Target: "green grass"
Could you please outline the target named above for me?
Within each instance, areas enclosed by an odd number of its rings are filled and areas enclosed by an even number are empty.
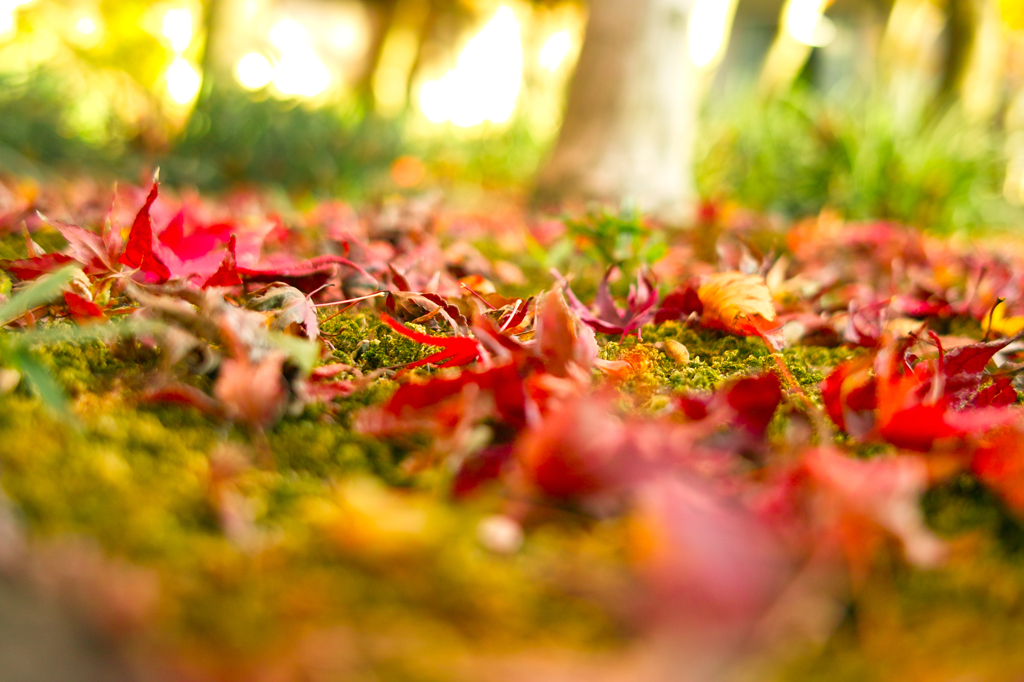
[[[814,215],[827,208],[836,210],[845,218],[857,220],[889,219],[940,232],[1017,223],[1024,219],[1024,211],[1012,208],[1001,198],[1006,164],[1001,132],[968,122],[956,108],[929,119],[921,115],[899,120],[888,103],[873,98],[831,97],[796,91],[784,99],[761,100],[748,93],[708,106],[696,173],[701,193],[714,199],[729,200],[755,210],[778,213],[791,219]]]

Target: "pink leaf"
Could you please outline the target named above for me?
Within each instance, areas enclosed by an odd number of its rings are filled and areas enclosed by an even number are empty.
[[[609,280],[615,269],[609,269],[599,286],[595,299],[598,315],[593,314],[590,309],[579,301],[567,283],[563,284],[566,297],[570,307],[582,321],[601,333],[625,336],[638,330],[645,324],[654,318],[653,310],[658,301],[657,286],[653,278],[642,272],[637,272],[637,282],[630,286],[626,309],[620,309],[615,303],[610,293]]]

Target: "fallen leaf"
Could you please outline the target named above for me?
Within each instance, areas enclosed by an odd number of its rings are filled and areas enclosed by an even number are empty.
[[[658,302],[657,284],[650,275],[642,271],[638,272],[635,284],[630,285],[625,309],[618,307],[611,295],[609,285],[610,278],[615,270],[610,267],[599,285],[595,299],[596,315],[576,297],[566,281],[560,277],[568,303],[578,318],[600,333],[625,336],[635,332],[639,333],[639,329],[654,318],[654,308]]]
[[[250,300],[248,305],[250,309],[267,312],[271,315],[271,329],[314,340],[319,339],[319,326],[316,309],[307,296],[297,289],[288,285],[278,284],[269,287],[264,291]]]
[[[858,358],[838,365],[822,384],[822,398],[830,417],[841,429],[859,438],[876,437],[899,447],[920,452],[930,451],[938,440],[978,436],[995,427],[1013,422],[1018,416],[1017,412],[997,403],[973,402],[967,397],[976,394],[983,379],[983,367],[1003,342],[992,344],[975,344],[956,349],[934,360],[920,361],[911,367],[907,355],[908,342],[883,346],[873,357]]]
[[[106,316],[102,308],[95,303],[74,292],[65,291],[63,295],[66,304],[73,318],[77,321],[81,322],[93,320],[106,320]]]
[[[236,271],[243,281],[257,283],[269,283],[280,282],[295,287],[304,293],[309,294],[321,287],[337,274],[338,266],[347,267],[356,271],[374,283],[376,279],[359,265],[342,256],[332,255],[324,255],[302,261],[273,267],[258,268],[236,267]]]
[[[64,254],[51,253],[25,259],[7,260],[0,261],[0,267],[9,272],[19,279],[25,281],[29,281],[53,272],[65,265],[76,260]]]
[[[701,324],[740,336],[758,336],[775,350],[780,350],[783,344],[780,327],[774,323],[776,314],[770,290],[761,276],[744,274],[740,272],[727,272],[708,275],[699,286],[697,294],[702,305]]]
[[[975,452],[971,466],[971,470],[980,481],[999,495],[1013,511],[1019,515],[1024,514],[1024,433],[1018,428],[1006,428],[995,431]]]
[[[286,357],[285,353],[276,350],[257,363],[253,363],[246,357],[226,359],[222,362],[214,389],[214,395],[223,406],[227,417],[235,421],[240,421],[257,428],[269,426],[282,416],[287,402],[287,393],[282,371]]]
[[[583,369],[589,369],[597,358],[598,350],[596,339],[590,326],[582,324],[580,319],[573,314],[561,293],[556,290],[550,290],[539,298],[535,315],[535,337],[533,343],[534,354],[541,359],[547,372],[557,377],[567,377],[570,373],[570,366],[574,365]]]
[[[217,271],[212,274],[202,286],[201,288],[241,286],[243,282],[237,268],[236,246],[237,240],[235,235],[231,235],[228,242],[228,246],[223,260]]]
[[[153,236],[153,225],[150,213],[151,208],[158,195],[158,182],[155,177],[153,184],[145,203],[136,216],[131,228],[128,238],[118,262],[138,270],[147,276],[148,280],[155,283],[164,283],[170,279],[171,274],[169,269],[154,251]]]
[[[428,364],[434,364],[439,366],[452,367],[470,364],[480,358],[480,346],[474,339],[466,337],[434,337],[409,329],[386,314],[381,314],[381,320],[399,334],[419,343],[439,347],[443,349],[413,363],[406,365],[404,369],[410,369]]]
[[[842,543],[855,574],[864,575],[877,548],[878,530],[884,531],[901,540],[907,560],[919,566],[934,567],[945,557],[945,545],[926,525],[920,507],[920,498],[928,485],[928,470],[922,458],[908,455],[867,460],[848,457],[833,448],[823,447],[807,451],[803,457],[802,464],[822,497],[819,521],[827,521],[830,512],[834,525],[830,531]]]

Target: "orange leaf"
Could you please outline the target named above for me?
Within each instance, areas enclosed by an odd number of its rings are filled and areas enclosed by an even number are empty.
[[[715,273],[704,279],[698,290],[698,297],[703,306],[702,324],[741,336],[757,336],[777,350],[781,347],[781,338],[777,333],[776,316],[771,293],[762,276],[748,275],[738,272]]]

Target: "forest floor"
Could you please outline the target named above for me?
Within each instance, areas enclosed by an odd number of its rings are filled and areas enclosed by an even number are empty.
[[[1010,680],[1024,675],[1024,422],[1018,390],[1024,323],[1024,240],[1008,236],[941,238],[885,222],[852,224],[828,214],[792,225],[727,206],[704,207],[699,224],[680,231],[624,214],[544,219],[499,201],[489,213],[452,210],[432,199],[410,198],[355,208],[340,202],[275,207],[253,192],[213,200],[146,187],[46,186],[0,182],[0,580],[29,585],[93,628],[131,669],[174,680]]]

